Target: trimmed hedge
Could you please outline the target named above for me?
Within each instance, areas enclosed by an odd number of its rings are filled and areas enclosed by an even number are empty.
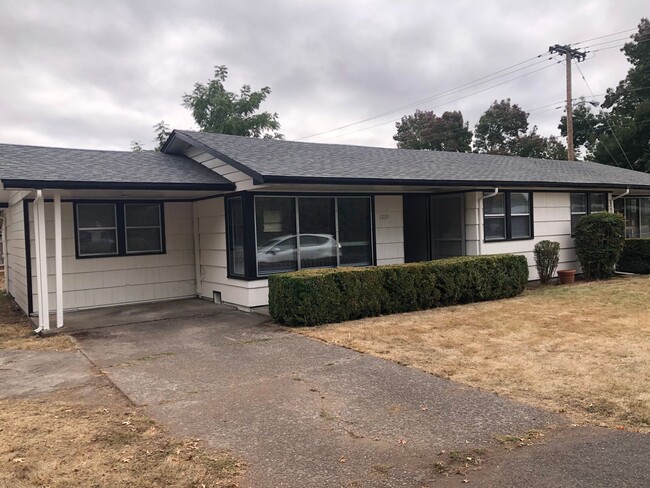
[[[496,255],[495,256],[463,257],[417,263],[359,268],[314,269],[269,276],[269,311],[274,321],[291,326],[308,326],[352,320],[367,317],[427,309],[436,307],[513,297],[522,292],[528,280],[528,263],[524,256]]]
[[[625,241],[623,251],[618,263],[618,270],[620,271],[641,274],[650,274],[650,238],[645,238],[641,239],[629,239]]]

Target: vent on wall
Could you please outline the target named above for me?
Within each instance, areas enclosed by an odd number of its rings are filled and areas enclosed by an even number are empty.
[[[213,302],[216,304],[221,304],[222,302],[221,296],[221,292],[215,291],[213,291]]]

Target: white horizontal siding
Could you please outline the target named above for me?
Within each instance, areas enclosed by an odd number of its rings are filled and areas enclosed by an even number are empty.
[[[25,230],[23,203],[21,199],[17,199],[5,212],[6,224],[7,260],[7,291],[15,300],[18,305],[26,312],[28,311],[27,275],[26,268],[26,250],[24,228]]]
[[[214,198],[197,202],[197,208],[199,223],[200,282],[201,296],[212,300],[214,292],[220,292],[222,302],[238,305],[242,307],[251,308],[268,304],[268,279],[249,281],[228,278],[227,271],[225,210],[223,198]]]
[[[185,151],[185,155],[217,173],[235,184],[238,191],[249,190],[254,187],[252,178],[246,174],[223,161],[200,149],[191,147]]]
[[[570,193],[556,192],[535,192],[533,195],[534,239],[513,241],[483,242],[482,247],[482,254],[496,254],[511,253],[523,255],[527,258],[529,266],[530,280],[535,280],[539,278],[535,265],[533,250],[535,244],[543,240],[555,241],[560,243],[560,261],[558,269],[581,269],[575,252],[574,241],[571,235]]]
[[[377,265],[399,264],[404,262],[404,242],[403,219],[403,199],[401,195],[379,195],[374,198],[375,204],[375,229],[377,261]]]
[[[72,203],[62,203],[63,296],[65,309],[80,309],[141,302],[175,299],[195,296],[195,278],[192,204],[184,202],[166,202],[164,206],[166,246],[166,254],[135,256],[124,256],[77,259],[75,255],[75,241]],[[53,205],[49,202],[46,206],[46,232],[47,238],[49,306],[52,311],[55,307],[54,244]],[[31,249],[34,311],[38,311],[33,225],[33,209],[30,203]]]

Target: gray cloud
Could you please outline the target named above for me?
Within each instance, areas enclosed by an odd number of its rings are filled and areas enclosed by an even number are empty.
[[[263,109],[279,112],[282,130],[290,140],[373,116],[450,89],[546,51],[549,44],[573,42],[635,27],[647,10],[645,0],[628,0],[623,10],[614,0],[595,0],[580,2],[481,2],[361,1],[280,1],[204,2],[136,1],[94,2],[80,1],[48,2],[26,0],[0,3],[0,142],[126,149],[135,138],[151,148],[152,125],[163,119],[176,128],[192,128],[191,114],[181,106],[181,95],[212,76],[214,65],[225,64],[230,68],[229,89],[236,90],[246,82],[256,88],[269,85],[273,91]],[[419,105],[418,109],[461,110],[472,127],[493,100],[509,97],[528,111],[564,99],[564,67],[551,64],[544,70],[478,94],[488,84]],[[332,142],[393,146],[394,120],[416,109],[412,106],[403,111],[311,139]],[[629,66],[618,49],[608,49],[580,65],[595,94],[602,93],[623,78]],[[562,103],[532,111],[530,121],[544,134],[554,133],[562,111],[552,109]],[[574,95],[590,94],[578,72],[574,71]]]

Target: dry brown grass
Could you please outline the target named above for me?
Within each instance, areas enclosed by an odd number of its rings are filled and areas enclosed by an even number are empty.
[[[560,287],[552,286],[526,291],[522,296],[512,299],[374,318],[301,330],[303,334],[418,368],[431,373],[554,411],[566,412],[575,422],[596,424],[650,432],[650,281],[650,277],[634,277]]]
[[[0,349],[41,350],[57,351],[74,350],[75,346],[72,340],[68,337],[64,335],[58,335],[47,337],[39,337],[34,334],[32,324],[19,307],[5,294],[0,294]]]
[[[15,488],[42,486],[54,488],[74,486],[85,487],[113,486],[118,487],[235,487],[243,467],[225,452],[208,453],[196,440],[172,438],[159,426],[144,416],[141,411],[123,401],[105,403],[101,406],[61,399],[55,394],[37,399],[12,399],[0,401],[0,485]]]
[[[136,408],[104,378],[100,377],[82,388],[60,391],[36,398],[12,398],[0,400],[0,486],[16,488],[43,486],[52,488],[77,487],[237,487],[244,466],[224,451],[207,451],[198,440],[173,438],[160,426],[145,416],[141,408]],[[57,350],[70,350],[76,348],[68,337],[62,335],[45,338],[35,337],[28,319],[6,295],[0,295],[0,349]]]

